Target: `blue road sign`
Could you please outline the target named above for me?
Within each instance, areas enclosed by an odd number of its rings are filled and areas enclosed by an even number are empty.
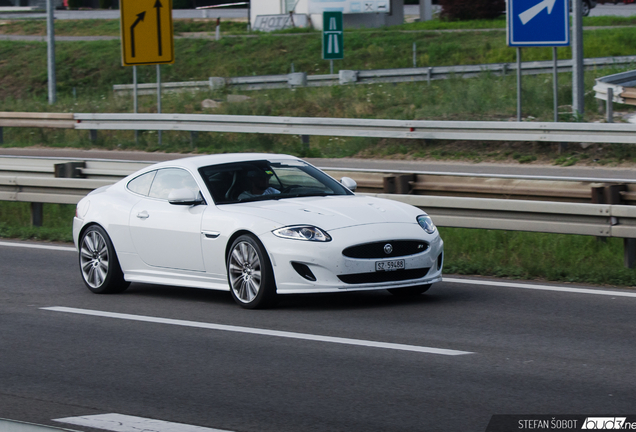
[[[507,37],[508,45],[512,47],[553,46],[570,46],[569,11],[569,0],[508,0],[507,11]]]

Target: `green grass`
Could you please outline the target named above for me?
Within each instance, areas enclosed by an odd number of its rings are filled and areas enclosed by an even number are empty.
[[[367,32],[429,31],[440,30],[466,30],[505,29],[506,23],[505,15],[493,20],[450,21],[442,19],[438,19],[422,22],[405,23],[401,25],[376,29],[347,29],[346,33]],[[94,20],[55,20],[55,33],[60,36],[116,36],[120,34],[119,20],[114,20],[92,19]],[[46,21],[42,19],[15,19],[0,22],[0,34],[31,35],[46,35]],[[199,32],[216,32],[216,18],[199,19],[174,19],[173,24],[175,34]],[[584,27],[627,26],[633,26],[636,22],[636,17],[626,17],[604,16],[602,17],[583,17],[583,23]],[[247,35],[247,23],[243,20],[221,20],[221,32],[226,35]],[[281,34],[308,33],[320,33],[310,28],[303,29],[297,28],[274,32]]]
[[[350,156],[415,159],[486,161],[521,163],[587,164],[613,164],[636,161],[636,147],[627,145],[593,145],[585,149],[572,143],[567,158],[557,154],[557,144],[451,142],[424,140],[391,140],[367,138],[311,137],[309,148],[303,146],[297,136],[255,134],[199,133],[196,142],[192,143],[188,132],[164,132],[162,146],[158,146],[156,132],[143,132],[137,144],[131,131],[99,131],[97,143],[91,142],[87,131],[33,128],[4,128],[4,147],[34,146],[90,148],[177,152],[212,153],[243,151],[261,151],[293,154],[305,157],[346,157]],[[163,112],[244,115],[312,117],[465,120],[510,120],[516,118],[516,80],[514,76],[500,77],[485,74],[482,78],[439,80],[428,85],[424,82],[412,83],[269,90],[245,92],[251,99],[241,103],[226,103],[228,93],[222,91],[178,94],[165,94],[162,101]],[[109,91],[85,93],[80,87],[77,101],[67,92],[59,91],[57,104],[51,108],[44,97],[16,99],[10,98],[0,101],[0,111],[113,112],[132,112],[132,97],[115,97]],[[551,75],[524,76],[523,115],[535,121],[553,121]],[[585,120],[592,121],[602,118],[592,93],[587,93]],[[570,74],[561,74],[559,100],[566,105],[570,99]],[[142,96],[140,100],[139,112],[156,112],[155,96]],[[609,69],[601,71],[587,71],[585,87],[592,88],[595,77],[617,71]],[[219,109],[204,109],[200,103],[207,98],[224,101]],[[572,120],[568,106],[562,108],[561,120]],[[622,108],[631,113],[635,108]]]
[[[627,269],[623,267],[623,239],[612,238],[602,241],[590,236],[585,236],[486,230],[474,230],[458,228],[440,228],[440,233],[445,243],[446,260],[445,265],[445,273],[470,275],[477,274],[485,276],[504,277],[520,279],[541,279],[550,281],[629,286],[636,286],[636,269]]]
[[[42,227],[35,227],[31,226],[31,215],[29,203],[16,202],[0,202],[0,237],[9,238],[14,238],[26,240],[38,240],[68,242],[72,242],[72,221],[76,207],[71,205],[49,204],[44,204],[43,216],[44,215]]]
[[[120,36],[120,25],[119,20],[86,19],[84,20],[56,20],[54,26],[56,36]],[[0,23],[0,34],[25,35],[37,35],[44,36],[47,32],[46,20],[9,20]],[[215,32],[216,28],[216,19],[178,19],[173,21],[173,27],[176,37],[182,33]],[[246,34],[247,23],[232,21],[225,21],[221,23],[222,34]]]

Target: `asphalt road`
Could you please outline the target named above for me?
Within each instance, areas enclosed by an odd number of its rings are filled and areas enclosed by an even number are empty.
[[[133,284],[123,295],[95,295],[86,290],[80,278],[75,251],[12,248],[0,241],[0,417],[86,431],[92,429],[53,421],[60,418],[116,413],[231,431],[484,431],[492,414],[636,414],[636,391],[633,363],[636,351],[635,291],[589,287],[583,292],[541,290],[453,280],[435,285],[427,294],[415,299],[397,299],[383,292],[285,297],[274,310],[248,311],[235,306],[228,293],[201,290]],[[469,352],[459,356],[283,337],[240,331],[244,327]],[[43,309],[53,307],[130,314],[125,319]],[[230,325],[224,329],[186,326],[182,322]],[[134,320],[138,316],[153,317],[151,323]],[[180,320],[159,323],[154,318]]]

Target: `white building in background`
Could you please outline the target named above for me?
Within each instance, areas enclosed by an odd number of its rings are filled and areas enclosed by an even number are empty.
[[[344,27],[349,28],[363,27],[372,28],[396,25],[404,23],[404,0],[250,0],[250,23],[254,27],[257,16],[289,14],[302,15],[307,16],[311,25],[318,30],[322,30],[322,11],[343,11]]]

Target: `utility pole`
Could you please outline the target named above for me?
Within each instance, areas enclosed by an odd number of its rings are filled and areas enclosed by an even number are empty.
[[[48,75],[48,98],[50,106],[56,102],[56,86],[55,63],[55,51],[54,28],[54,7],[53,0],[46,0],[47,10],[47,53]]]

